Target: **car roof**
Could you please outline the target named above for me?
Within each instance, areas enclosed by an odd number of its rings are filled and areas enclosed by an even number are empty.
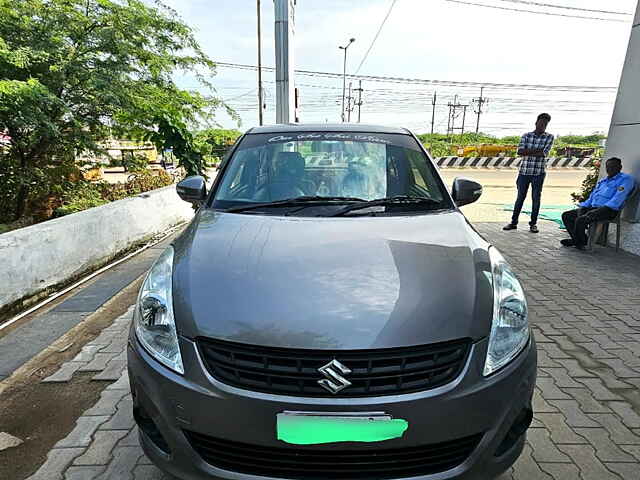
[[[248,134],[264,134],[302,132],[342,132],[365,133],[390,134],[402,134],[407,135],[412,134],[406,128],[354,123],[325,123],[311,124],[289,123],[255,127],[245,132]]]

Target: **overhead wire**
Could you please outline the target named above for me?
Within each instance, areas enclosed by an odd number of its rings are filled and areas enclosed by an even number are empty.
[[[227,98],[223,98],[222,101],[227,102],[241,98],[251,95],[258,90],[255,88],[253,89],[248,91],[242,94],[232,97]]]
[[[394,7],[398,0],[392,0],[390,7],[381,24],[369,47],[354,74],[358,74],[363,65],[367,59],[377,40],[380,34],[392,11]]]
[[[419,90],[408,90],[377,88],[369,88],[366,90],[368,95],[377,93],[386,94],[402,94],[409,95],[413,98],[418,97],[420,98],[431,99],[434,92]],[[601,104],[608,105],[612,102],[600,101],[563,100],[554,99],[553,104]],[[530,99],[506,97],[500,97],[492,96],[493,101],[501,101],[517,103],[534,102],[539,103],[541,99]],[[333,90],[340,91],[342,87],[338,87],[329,85],[322,85],[302,83],[296,83],[296,86],[302,88],[309,88],[325,90]],[[277,82],[271,81],[265,81],[265,83],[274,84]]]
[[[545,103],[543,99],[528,99],[500,100],[496,99],[492,106],[492,115],[498,118],[508,116],[508,117],[530,115],[541,109],[553,106],[554,113],[560,117],[575,117],[587,114],[592,115],[593,119],[608,117],[610,112],[606,105],[584,103],[580,105],[573,105],[569,100],[562,104],[551,101]],[[368,96],[366,103],[368,116],[387,115],[391,107],[403,120],[399,119],[399,123],[406,124],[411,122],[410,117],[429,111],[431,106],[427,101],[427,97],[417,98],[413,95],[404,95],[402,91],[395,94]],[[317,116],[324,112],[330,113],[335,111],[340,99],[340,95],[308,95],[303,92],[300,106],[303,113],[312,117]],[[255,112],[256,102],[249,98],[249,102],[241,101],[231,106],[244,112]],[[446,111],[446,104],[437,104],[437,110],[441,112]],[[515,124],[522,126],[527,122],[524,120]],[[444,102],[448,101],[448,97],[442,97]]]
[[[587,106],[604,105],[611,105],[613,100],[614,92],[597,92],[601,95],[606,93],[606,98],[598,99],[592,96],[590,100],[582,99],[583,95],[575,99],[570,99],[565,93],[561,97],[545,95],[532,97],[530,93],[519,95],[517,91],[511,90],[507,91],[493,90],[492,100],[513,104],[527,104],[527,103],[561,105],[574,105],[579,104]],[[432,91],[423,91],[396,89],[383,89],[367,88],[367,102],[386,103],[390,105],[396,105],[398,101],[411,104],[423,104],[432,98]],[[323,103],[330,99],[338,100],[340,95],[337,89],[313,84],[298,84],[303,102],[309,103],[316,99]],[[442,99],[452,99],[455,94],[460,95],[460,89],[452,88],[438,90]],[[465,95],[471,95],[471,93],[466,93]]]
[[[587,16],[564,14],[545,11],[541,11],[522,9],[478,3],[465,0],[441,0],[446,2],[464,5],[474,6],[494,9],[541,15],[590,20],[608,22],[625,23],[629,23],[628,21],[619,19],[600,17]]]
[[[554,4],[544,3],[528,0],[497,0],[503,2],[528,5],[540,7],[548,7],[552,8],[569,10],[574,11],[579,11],[593,13],[598,13],[616,15],[621,15],[625,16],[632,15],[632,13],[616,11],[601,10],[584,8],[580,7],[561,5]]]
[[[527,84],[462,81],[435,80],[414,78],[408,78],[385,76],[363,75],[347,74],[346,76],[351,79],[376,82],[419,84],[439,86],[503,88],[508,89],[531,90],[543,90],[592,92],[597,91],[610,91],[617,90],[617,87],[597,86],[559,85]],[[342,78],[343,74],[327,72],[306,70],[295,70],[295,73],[302,76],[312,76],[326,78]],[[216,62],[217,66],[225,68],[256,71],[257,67],[253,65],[224,62]],[[276,70],[272,67],[268,67],[262,66],[263,70],[271,72]],[[443,0],[446,1],[455,1],[453,0]]]

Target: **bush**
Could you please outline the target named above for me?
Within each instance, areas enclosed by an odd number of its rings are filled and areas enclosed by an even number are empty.
[[[570,145],[583,146],[597,146],[601,140],[606,139],[606,136],[601,134],[593,134],[586,136],[574,135],[570,135],[560,136],[556,139],[558,144],[563,145],[572,146]]]
[[[439,157],[457,155],[452,151],[452,147],[478,145],[517,145],[520,140],[520,136],[516,136],[500,138],[481,133],[468,132],[464,134],[459,134],[449,135],[436,133],[432,134],[424,134],[418,135],[419,139],[430,152],[432,156]]]
[[[480,133],[470,133],[450,135],[434,133],[435,134],[424,134],[418,135],[418,138],[434,157],[438,157],[454,155],[451,147],[461,147],[479,145],[518,145],[521,138],[520,136],[508,136],[500,138]],[[559,155],[558,150],[566,147],[593,148],[597,154],[599,150],[599,142],[607,137],[603,135],[597,134],[586,136],[579,136],[575,135],[561,136],[556,138],[553,148],[549,156],[554,157]],[[476,156],[476,153],[471,153],[470,156]]]
[[[124,183],[111,184],[106,182],[93,183],[82,181],[75,183],[64,193],[61,206],[55,210],[55,216],[59,217],[81,211],[149,191],[164,187],[173,184],[173,178],[163,170],[158,170],[156,176],[150,171],[146,170],[136,174],[131,180]]]
[[[173,184],[173,177],[164,170],[157,170],[153,172],[149,170],[145,170],[136,173],[134,178],[124,184],[127,189],[128,196],[134,195],[153,190]]]
[[[136,172],[141,171],[146,169],[149,163],[147,156],[143,153],[138,152],[128,157],[127,158],[124,165],[125,171]]]
[[[63,194],[62,201],[62,205],[55,210],[55,216],[58,217],[78,212],[108,203],[101,194],[100,185],[84,181],[80,181],[72,185],[70,189]]]
[[[571,196],[573,200],[576,204],[587,200],[595,188],[599,180],[601,163],[599,160],[594,160],[591,167],[590,171],[587,175],[581,186],[581,191],[572,193]]]

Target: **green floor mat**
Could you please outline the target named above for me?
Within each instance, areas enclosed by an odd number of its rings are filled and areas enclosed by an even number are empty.
[[[543,219],[552,221],[558,224],[561,229],[566,230],[562,220],[562,214],[566,211],[574,209],[575,207],[571,205],[543,205],[540,210],[539,217]],[[503,205],[503,211],[513,211],[515,205],[511,204]],[[531,214],[531,209],[524,206],[522,213],[529,215]]]

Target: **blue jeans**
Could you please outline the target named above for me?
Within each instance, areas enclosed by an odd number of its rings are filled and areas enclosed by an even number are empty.
[[[532,191],[532,208],[530,225],[536,225],[540,209],[541,199],[541,195],[546,173],[536,175],[525,175],[519,174],[516,182],[518,193],[517,199],[515,204],[511,224],[517,225],[520,214],[529,189],[529,185],[531,185]]]

